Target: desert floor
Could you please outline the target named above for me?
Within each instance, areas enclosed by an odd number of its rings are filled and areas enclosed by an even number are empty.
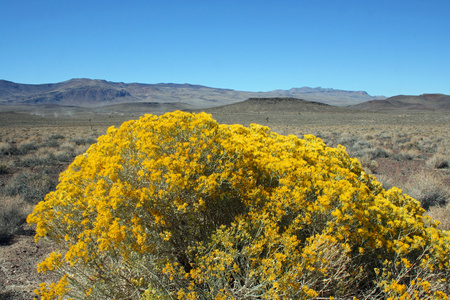
[[[368,172],[377,177],[386,188],[397,186],[415,198],[428,197],[426,201],[434,201],[428,213],[442,222],[442,229],[450,229],[450,206],[441,207],[435,205],[449,200],[450,191],[450,133],[448,129],[450,122],[450,113],[429,112],[375,113],[342,110],[321,112],[321,108],[279,110],[268,107],[239,109],[229,108],[207,110],[220,123],[238,123],[243,124],[258,123],[269,127],[279,134],[293,134],[301,137],[305,134],[312,134],[321,138],[330,146],[344,145],[350,155],[358,158]],[[44,242],[34,243],[34,230],[22,222],[37,202],[41,201],[46,193],[55,188],[59,173],[67,167],[76,155],[83,153],[110,125],[118,126],[126,120],[138,118],[141,112],[105,114],[86,114],[82,115],[56,114],[48,110],[30,113],[26,111],[21,113],[5,110],[0,115],[0,204],[4,213],[9,211],[18,219],[7,215],[2,217],[6,220],[13,219],[8,223],[17,228],[3,228],[9,235],[0,243],[0,299],[33,299],[33,291],[42,281],[52,281],[51,276],[36,273],[36,264],[52,251],[52,246]],[[430,200],[430,194],[435,196]]]

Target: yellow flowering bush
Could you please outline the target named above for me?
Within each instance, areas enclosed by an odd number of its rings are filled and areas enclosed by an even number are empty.
[[[311,135],[301,138],[279,135],[262,126],[219,125],[210,115],[173,112],[161,116],[147,115],[136,121],[125,122],[120,128],[112,128],[63,172],[56,191],[49,193],[28,218],[28,222],[36,224],[36,239],[45,238],[52,240],[57,250],[37,266],[40,272],[54,272],[62,277],[58,284],[44,284],[36,291],[42,299],[233,299],[311,299],[316,297],[414,299],[428,298],[445,299],[448,292],[450,241],[449,232],[438,230],[435,223],[426,216],[419,203],[396,188],[385,191],[373,177],[366,174],[357,160],[349,157],[343,147],[329,148],[319,139]]]

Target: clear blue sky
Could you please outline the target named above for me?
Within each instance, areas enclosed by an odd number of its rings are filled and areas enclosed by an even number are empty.
[[[103,79],[116,82],[165,83],[187,83],[249,91],[265,91],[303,86],[366,91],[370,94],[390,96],[399,94],[450,93],[450,0],[371,1],[319,0],[300,1],[228,0],[182,1],[122,0],[0,0],[0,79],[32,84],[61,82],[72,78]]]

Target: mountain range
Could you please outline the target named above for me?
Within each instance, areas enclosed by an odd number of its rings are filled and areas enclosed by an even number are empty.
[[[450,111],[450,96],[442,94],[400,95],[387,98],[383,96],[372,96],[363,91],[349,91],[319,87],[315,88],[305,87],[286,90],[276,90],[265,92],[254,92],[215,88],[200,85],[167,83],[150,84],[113,82],[103,80],[83,79],[72,79],[61,83],[38,84],[22,84],[4,80],[0,80],[0,106],[5,107],[15,106],[40,107],[65,107],[92,108],[103,110],[111,110],[138,111],[144,107],[163,112],[168,110],[183,109],[204,109],[225,106],[245,101],[249,99],[297,99],[306,100],[302,102],[283,101],[283,105],[306,105],[306,101],[360,110],[385,112],[400,111]],[[325,106],[314,106],[324,110]],[[263,101],[265,105],[272,101]],[[277,106],[281,104],[274,100]],[[255,104],[254,100],[249,102]]]
[[[317,88],[304,87],[285,90],[277,90],[265,92],[256,92],[240,91],[229,89],[213,88],[200,85],[167,83],[151,84],[114,82],[102,80],[83,79],[73,79],[59,83],[39,84],[22,84],[4,80],[0,80],[0,104],[18,105],[43,104],[56,104],[68,106],[83,106],[88,107],[127,103],[140,103],[144,102],[163,103],[184,103],[199,108],[204,108],[230,104],[246,100],[250,98],[259,98],[290,97],[340,106],[354,105],[368,101],[386,99],[382,96],[372,96],[363,91],[349,91],[317,87]]]

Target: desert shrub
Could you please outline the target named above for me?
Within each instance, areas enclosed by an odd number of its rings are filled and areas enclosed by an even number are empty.
[[[76,143],[67,141],[65,142],[60,145],[60,149],[62,150],[71,151],[69,152],[74,152],[75,148],[75,144]]]
[[[366,156],[362,156],[364,157],[360,158],[360,162],[363,167],[369,171],[368,173],[375,173],[379,165],[377,161],[373,160],[370,157]]]
[[[403,150],[397,153],[392,156],[392,159],[399,161],[407,161],[416,159],[420,157],[421,155],[421,153],[416,150]]]
[[[398,184],[398,180],[397,180],[391,176],[383,174],[377,174],[376,179],[381,183],[383,188],[386,190],[388,190],[396,186],[400,186]]]
[[[15,155],[20,154],[20,152],[17,148],[16,145],[6,142],[0,142],[0,156]]]
[[[48,136],[43,146],[48,147],[55,148],[59,146],[62,140],[66,139],[65,138],[63,135],[59,134],[53,134],[49,136]]]
[[[10,169],[10,164],[6,162],[0,162],[0,174],[5,174],[9,173]]]
[[[25,223],[26,218],[21,207],[21,202],[16,196],[16,198],[0,195],[0,244],[4,244],[9,242],[14,235],[21,230],[21,226]]]
[[[392,151],[388,149],[381,147],[376,147],[366,152],[366,156],[367,155],[372,159],[382,158],[386,158],[392,155]]]
[[[450,191],[444,181],[443,177],[433,173],[423,171],[413,176],[411,176],[404,186],[404,191],[409,195],[420,202],[423,208],[427,210],[432,206],[442,206],[449,202],[450,198]]]
[[[6,275],[2,269],[0,265],[0,295],[1,297],[2,293],[6,286]]]
[[[208,115],[176,112],[159,116],[147,115],[136,121],[125,122],[119,129],[112,128],[62,173],[56,191],[49,193],[28,218],[28,222],[36,225],[36,239],[45,238],[53,241],[57,250],[37,266],[40,272],[53,272],[61,276],[57,283],[42,284],[37,292],[44,299],[71,297],[75,299],[278,299],[282,298],[303,299],[318,297],[373,298],[400,296],[437,297],[450,292],[444,280],[449,279],[450,236],[448,232],[438,230],[419,203],[396,188],[386,191],[375,178],[366,174],[357,160],[349,157],[343,147],[329,148],[319,139],[310,135],[300,139],[294,136],[280,136],[261,126],[220,125]]]
[[[420,151],[421,149],[417,143],[415,142],[405,142],[407,143],[399,144],[398,147],[401,150],[409,150]]]
[[[43,200],[46,194],[55,189],[56,185],[56,180],[44,172],[35,173],[28,171],[17,173],[6,183],[5,190],[6,195],[13,196],[18,195],[22,197],[24,201],[33,204],[37,203]]]
[[[443,154],[435,154],[428,160],[427,161],[427,165],[434,168],[439,169],[450,168],[450,154],[445,155]]]
[[[24,167],[26,168],[44,166],[52,166],[69,163],[69,162],[73,161],[74,157],[76,156],[74,152],[66,149],[60,150],[45,148],[41,148],[37,152],[19,157],[13,162],[16,167]]]
[[[18,167],[29,168],[43,166],[49,166],[54,165],[58,162],[57,161],[53,154],[49,153],[48,153],[44,155],[40,155],[35,153],[30,155],[27,155],[23,156],[14,160],[14,166]]]
[[[97,140],[95,138],[89,137],[85,137],[83,138],[76,138],[71,141],[78,145],[90,145],[96,142]]]
[[[338,138],[337,142],[342,145],[346,147],[350,147],[359,141],[357,136],[353,134],[344,133]]]
[[[46,140],[60,140],[65,139],[65,136],[61,134],[52,134],[46,138],[48,139]]]
[[[57,151],[53,154],[56,161],[60,163],[65,163],[73,161],[73,160],[75,157],[74,153],[73,151],[65,150],[59,150],[61,151]]]
[[[431,140],[421,137],[416,143],[417,146],[420,151],[426,153],[435,153],[437,149],[437,144],[435,143]]]
[[[436,220],[440,222],[438,229],[439,228],[443,230],[450,230],[450,203],[449,201],[446,205],[440,206],[436,206],[430,207],[427,213],[431,218]]]
[[[30,142],[22,142],[24,143],[20,143],[17,148],[20,153],[20,154],[24,155],[28,153],[33,151],[38,150],[38,145],[37,147],[36,143]]]

